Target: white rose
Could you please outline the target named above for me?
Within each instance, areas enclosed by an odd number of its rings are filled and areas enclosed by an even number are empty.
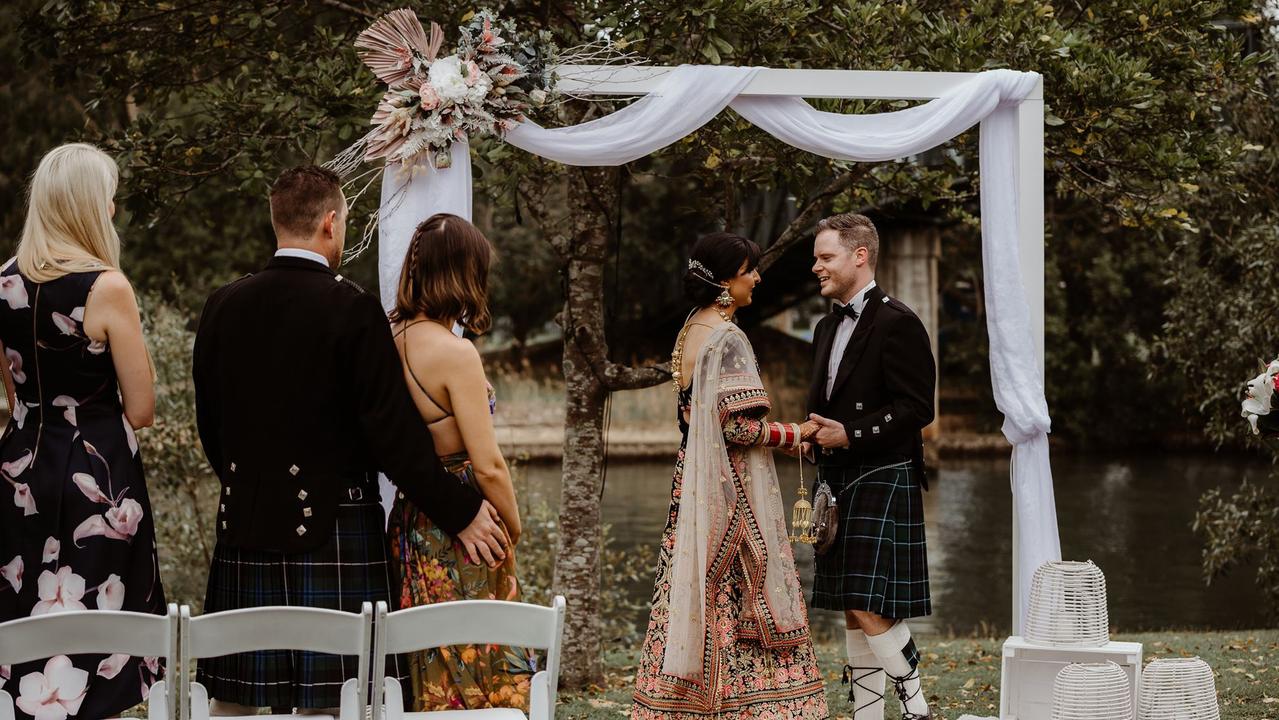
[[[492,87],[492,82],[490,78],[487,74],[481,74],[479,78],[472,87],[470,87],[466,98],[469,103],[476,104],[481,104],[488,95]]]
[[[428,74],[428,79],[440,98],[446,101],[454,103],[464,101],[470,88],[467,84],[462,61],[455,54],[434,61],[431,65]]]

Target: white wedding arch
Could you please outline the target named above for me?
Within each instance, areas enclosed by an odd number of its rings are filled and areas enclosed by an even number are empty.
[[[1013,634],[1021,633],[1032,572],[1045,561],[1061,559],[1047,438],[1051,426],[1044,391],[1044,229],[1043,188],[1044,113],[1042,79],[1038,74],[1003,70],[969,73],[787,69],[685,65],[676,67],[565,65],[557,68],[557,89],[577,95],[643,95],[638,101],[609,115],[576,126],[548,129],[527,121],[506,134],[506,143],[571,166],[616,166],[641,158],[691,134],[727,107],[766,132],[799,149],[839,160],[872,162],[899,159],[934,148],[980,123],[980,196],[985,297],[994,398],[1005,419],[1002,430],[1013,447],[1011,481],[1013,497]],[[407,247],[417,222],[439,211],[471,218],[471,161],[464,145],[454,150],[452,167],[437,171],[424,159],[411,169],[389,164],[384,171],[379,226],[379,278],[382,301],[389,308]],[[817,111],[802,98],[929,100],[901,111],[853,116]]]

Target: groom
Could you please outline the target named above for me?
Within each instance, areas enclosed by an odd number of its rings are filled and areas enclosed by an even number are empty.
[[[812,606],[845,612],[848,661],[843,680],[850,681],[855,720],[883,720],[884,675],[892,680],[906,720],[924,720],[931,717],[922,689],[918,669],[919,655],[904,619],[931,614],[921,489],[928,488],[924,474],[921,430],[933,420],[936,369],[926,328],[908,307],[885,294],[874,282],[880,242],[874,225],[863,215],[843,214],[821,220],[815,240],[813,271],[819,280],[822,296],[835,302],[831,313],[818,322],[814,335],[816,358],[808,402],[810,418],[821,426],[816,434],[818,477],[830,485],[840,511],[835,545],[817,558]]]
[[[324,168],[305,166],[283,171],[270,190],[270,208],[278,249],[264,270],[217,289],[205,304],[196,337],[193,368],[200,440],[222,487],[216,519],[217,535],[204,607],[205,613],[267,605],[320,607],[358,613],[364,601],[393,601],[376,472],[381,470],[431,521],[462,541],[473,561],[501,559],[506,538],[491,504],[443,471],[428,431],[411,400],[388,323],[376,298],[334,272],[343,251],[347,205],[337,175]],[[245,715],[257,707],[317,709],[338,708],[342,683],[356,674],[356,659],[310,653],[263,651],[209,659],[199,663],[197,678],[210,693],[213,715]]]

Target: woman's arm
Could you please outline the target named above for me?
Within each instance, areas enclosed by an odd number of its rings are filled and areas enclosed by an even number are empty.
[[[123,274],[117,271],[108,271],[101,274],[97,280],[87,302],[84,325],[86,333],[90,339],[109,344],[120,388],[126,419],[134,429],[149,427],[154,421],[155,402],[154,385],[154,370],[143,337],[140,315],[133,289]]]
[[[443,379],[451,408],[482,493],[496,509],[505,524],[513,545],[517,542],[522,532],[517,501],[509,470],[497,443],[493,420],[489,406],[488,385],[479,353],[471,342],[459,340],[455,346],[439,353],[438,376]]]
[[[737,445],[792,449],[798,447],[803,433],[802,426],[798,423],[790,423],[770,422],[762,418],[753,417],[746,413],[732,413],[723,422],[723,433],[726,442]]]

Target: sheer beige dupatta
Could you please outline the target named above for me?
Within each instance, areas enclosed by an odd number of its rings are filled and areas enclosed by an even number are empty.
[[[756,542],[752,557],[761,559],[742,591],[747,615],[753,615],[759,627],[761,644],[770,647],[794,644],[793,633],[806,627],[807,618],[790,547],[774,463],[770,451],[762,447],[734,448],[739,464],[735,470],[730,461],[723,434],[723,422],[733,410],[769,407],[754,354],[746,335],[732,323],[715,327],[698,354],[693,374],[692,400],[675,537],[675,552],[672,564],[668,639],[661,672],[705,686],[706,651],[718,642],[707,642],[708,576],[714,567],[724,567],[724,555],[742,552],[744,542]],[[742,524],[733,522],[739,499],[734,473],[740,477],[748,509],[758,524],[762,542],[752,534],[736,543],[726,534]]]

